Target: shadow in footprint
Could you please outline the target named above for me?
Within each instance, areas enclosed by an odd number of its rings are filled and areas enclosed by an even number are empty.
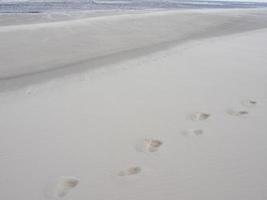
[[[130,167],[124,170],[119,171],[117,174],[119,176],[126,176],[139,174],[142,170],[141,167],[135,166],[131,167]]]
[[[203,134],[205,132],[201,129],[187,129],[189,130],[184,130],[182,133],[183,135],[188,136],[199,136]]]
[[[228,114],[232,116],[240,117],[244,117],[248,115],[250,113],[248,111],[244,110],[237,110],[231,109],[227,111]]]
[[[244,106],[248,107],[252,107],[257,105],[257,101],[249,99],[241,101],[241,104]]]
[[[155,152],[159,150],[159,149],[163,144],[164,143],[160,140],[154,139],[145,139],[138,141],[136,145],[136,150],[140,152]]]
[[[50,199],[56,199],[64,197],[74,188],[78,185],[80,181],[77,178],[73,177],[61,177],[53,184],[48,185],[45,190],[45,196]]]
[[[190,115],[190,119],[193,121],[200,121],[207,120],[211,115],[207,113],[201,112],[198,112],[194,113]]]

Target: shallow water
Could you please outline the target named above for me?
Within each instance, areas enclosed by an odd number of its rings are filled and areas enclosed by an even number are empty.
[[[243,2],[215,1],[177,1],[173,0],[173,1],[168,0],[162,1],[161,0],[155,1],[144,1],[122,0],[118,1],[106,0],[91,0],[69,1],[65,1],[53,0],[43,2],[43,1],[38,2],[30,1],[16,1],[0,0],[0,13],[33,13],[54,12],[77,11],[100,10],[133,10],[156,9],[186,9],[199,8],[197,9],[206,8],[248,8],[263,7],[267,7],[267,3]]]

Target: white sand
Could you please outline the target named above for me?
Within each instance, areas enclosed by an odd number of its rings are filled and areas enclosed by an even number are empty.
[[[267,10],[236,10],[230,11],[191,11],[178,13],[172,12],[122,16],[67,22],[62,22],[34,25],[4,26],[0,28],[1,87],[0,100],[0,200],[34,200],[55,199],[78,200],[90,199],[97,200],[153,200],[172,200],[176,199],[191,200],[265,200],[267,196],[267,125],[267,77],[267,29],[252,30],[267,27]],[[176,41],[178,45],[162,51],[156,51],[167,46],[161,42]],[[93,40],[89,32],[97,34]],[[49,70],[44,73],[36,73],[44,70]],[[18,78],[5,79],[14,76]],[[160,21],[156,16],[161,16]]]
[[[4,26],[0,27],[0,36],[1,40],[0,53],[0,78],[6,78],[20,76],[24,74],[30,74],[51,69],[62,68],[88,62],[90,59],[97,58],[130,50],[150,47],[153,49],[157,45],[180,43],[189,40],[221,34],[227,34],[240,31],[266,27],[267,21],[267,9],[257,10],[218,10],[178,11],[148,13],[98,17],[69,21],[34,24]]]

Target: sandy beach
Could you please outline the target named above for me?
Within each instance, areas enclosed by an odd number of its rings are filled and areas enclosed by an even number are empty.
[[[267,9],[243,9],[215,10],[204,9],[198,10],[147,12],[92,17],[42,22],[31,20],[27,24],[14,23],[14,17],[0,26],[0,169],[0,200],[42,200],[51,199],[82,200],[86,199],[101,200],[172,200],[176,199],[191,200],[267,200],[267,116]]]

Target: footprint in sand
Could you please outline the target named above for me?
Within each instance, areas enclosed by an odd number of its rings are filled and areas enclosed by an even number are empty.
[[[192,135],[198,136],[203,134],[205,132],[201,129],[189,129],[182,132],[182,134],[186,136],[194,136]]]
[[[28,87],[25,92],[27,95],[31,95],[35,90],[34,87]]]
[[[252,107],[257,105],[257,101],[249,99],[245,100],[244,99],[241,103],[242,105],[248,107]]]
[[[232,110],[228,110],[227,113],[230,115],[240,117],[244,117],[248,115],[250,113],[248,111],[244,110],[238,110],[230,109]]]
[[[56,199],[64,197],[74,188],[78,185],[80,181],[75,177],[62,177],[58,179],[55,184],[50,185],[46,188],[45,193],[46,197],[52,199]]]
[[[149,138],[151,139],[146,139],[142,140],[137,143],[136,148],[137,151],[146,152],[155,152],[159,150],[159,149],[163,144],[164,143],[160,140],[154,139]]]
[[[118,172],[118,176],[126,176],[139,174],[142,170],[141,167],[135,166],[131,167],[130,167],[124,170],[122,170]]]
[[[194,121],[203,121],[208,119],[211,115],[207,113],[200,112],[196,112],[196,113],[191,114],[190,119]]]

